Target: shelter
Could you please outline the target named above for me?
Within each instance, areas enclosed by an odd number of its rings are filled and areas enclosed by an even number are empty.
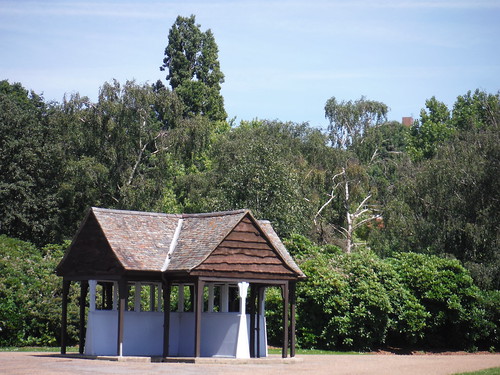
[[[288,252],[268,221],[256,220],[249,210],[242,210],[197,214],[167,214],[91,208],[87,214],[64,257],[57,268],[57,274],[63,278],[62,334],[61,353],[66,353],[67,331],[67,302],[71,282],[80,282],[80,353],[92,355],[127,355],[207,357],[218,356],[242,358],[267,356],[267,339],[264,300],[266,287],[281,287],[283,299],[283,357],[295,355],[295,286],[297,281],[305,277]],[[84,304],[90,289],[88,315]]]

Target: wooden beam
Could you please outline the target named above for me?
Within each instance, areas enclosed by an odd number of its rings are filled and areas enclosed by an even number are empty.
[[[283,307],[283,341],[282,354],[282,358],[287,358],[288,352],[288,341],[289,337],[288,333],[289,325],[288,327],[289,319],[289,294],[288,281],[282,285]]]
[[[256,321],[255,317],[256,313],[256,308],[255,304],[256,300],[256,285],[252,284],[250,286],[250,302],[249,300],[250,307],[249,311],[250,317],[250,339],[249,337],[250,345],[250,358],[257,358],[256,351],[256,343],[255,339],[256,335]]]
[[[170,316],[171,294],[171,281],[164,281],[163,288],[162,287],[163,293],[164,317],[164,321],[163,344],[163,357],[169,357],[169,345],[170,323]]]
[[[261,340],[261,316],[263,316],[263,304],[265,296],[265,286],[260,285],[258,288],[257,293],[257,327],[256,325],[257,339],[256,337],[257,343],[256,348],[257,354],[257,358],[260,358],[261,354],[261,346],[260,348]]]
[[[79,310],[80,314],[79,335],[79,353],[83,355],[85,343],[85,318],[86,298],[88,290],[88,281],[82,280],[80,283],[80,289]]]
[[[290,357],[295,357],[295,348],[296,344],[295,340],[296,340],[295,334],[296,328],[296,282],[290,282],[290,317],[291,321],[290,326]]]
[[[62,299],[62,306],[61,329],[61,354],[66,354],[67,338],[67,313],[68,297],[70,285],[71,281],[64,279],[63,278]]]
[[[195,329],[194,352],[194,357],[201,357],[201,315],[203,304],[203,289],[204,283],[199,278],[195,284],[195,301],[194,305],[195,319]]]

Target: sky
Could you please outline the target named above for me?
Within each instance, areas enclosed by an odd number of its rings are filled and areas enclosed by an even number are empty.
[[[457,97],[477,88],[495,94],[500,88],[500,0],[290,0],[248,0],[238,1],[166,0],[40,1],[0,0],[0,78],[22,83],[24,87],[44,96],[46,101],[62,101],[64,96],[77,92],[95,101],[102,83],[116,79],[122,83],[134,79],[139,83],[165,81],[166,72],[160,71],[169,30],[178,15],[187,16],[194,14],[203,31],[211,28],[219,48],[219,59],[225,78],[222,91],[228,116],[238,123],[242,120],[262,119],[301,122],[323,129],[329,125],[324,113],[325,102],[333,96],[339,101],[356,100],[363,96],[370,100],[381,101],[390,107],[388,119],[400,121],[403,116],[418,118],[426,100],[434,96],[451,108]]]

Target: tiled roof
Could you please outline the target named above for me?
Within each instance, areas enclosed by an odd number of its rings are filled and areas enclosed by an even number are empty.
[[[232,211],[208,214],[202,214],[184,215],[181,233],[169,264],[167,270],[171,271],[176,270],[190,270],[200,264],[219,244],[248,212],[244,210]]]
[[[126,270],[152,270],[156,271],[161,269],[167,255],[171,241],[179,219],[181,215],[116,210],[97,208],[91,208],[102,229],[106,237],[111,248],[120,262]]]
[[[182,271],[189,272],[200,265],[221,243],[245,217],[256,225],[263,232],[284,262],[300,277],[304,276],[287,251],[268,221],[256,221],[248,210],[241,210],[196,214],[168,214],[105,209],[93,207],[88,218],[94,215],[106,241],[114,254],[125,271],[165,271],[169,272]]]

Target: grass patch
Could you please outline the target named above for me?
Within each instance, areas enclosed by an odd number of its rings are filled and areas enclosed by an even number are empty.
[[[496,368],[491,368],[483,370],[471,372],[467,372],[456,374],[454,375],[500,375],[500,367],[494,367]]]
[[[296,354],[303,355],[361,355],[366,353],[358,352],[335,351],[322,350],[316,349],[301,349],[297,348],[296,350]],[[280,348],[269,348],[268,351],[269,354],[280,354],[282,353],[282,349]]]
[[[60,347],[33,347],[29,346],[27,347],[0,347],[0,352],[35,352],[60,353]],[[76,346],[74,347],[67,347],[67,352],[78,352],[78,347]]]

